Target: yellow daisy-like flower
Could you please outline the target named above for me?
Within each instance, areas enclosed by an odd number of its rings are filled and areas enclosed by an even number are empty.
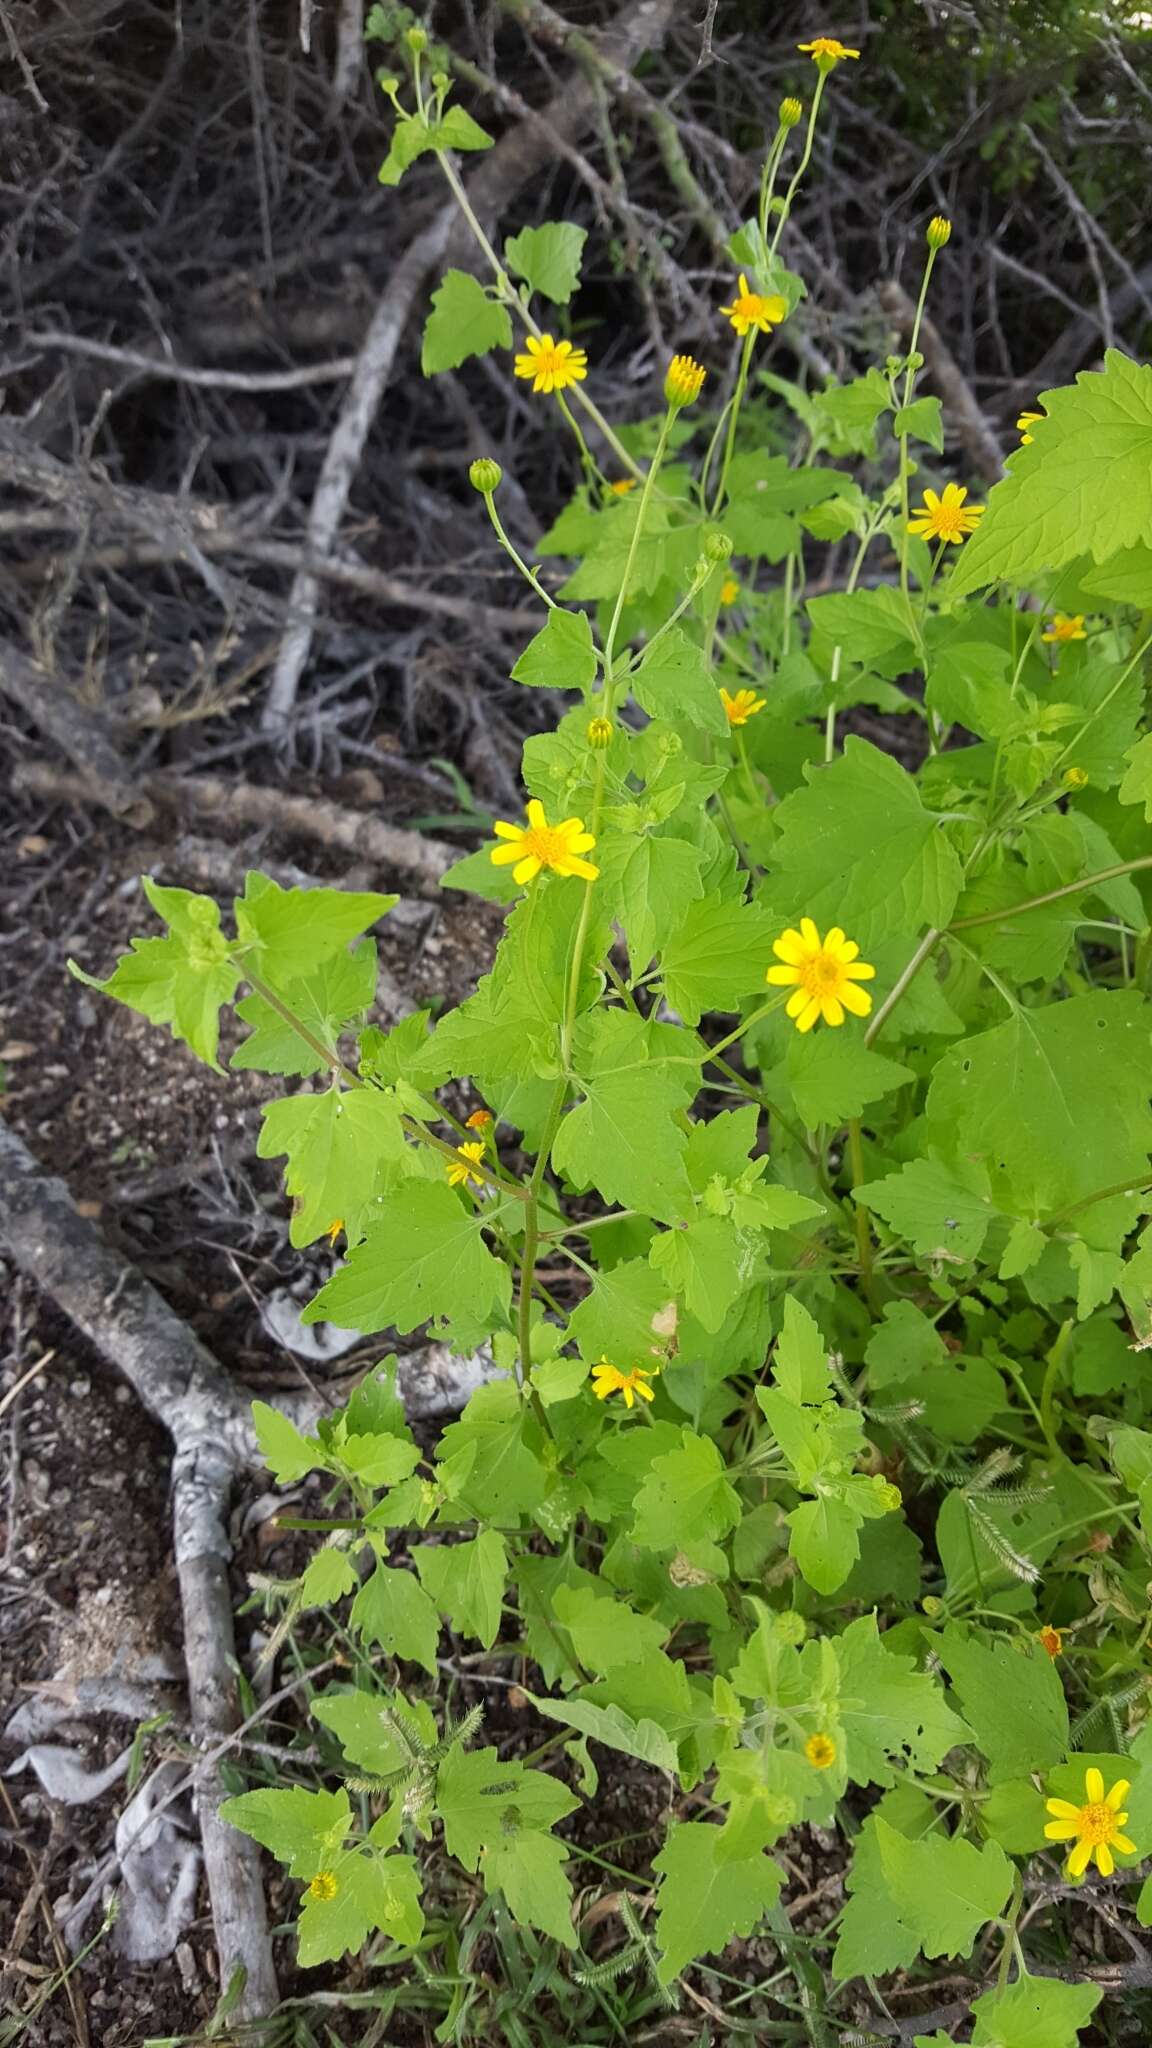
[[[764,334],[770,332],[772,326],[780,323],[787,317],[787,304],[783,297],[777,294],[766,296],[750,289],[745,275],[741,272],[738,282],[738,291],[732,304],[719,309],[730,322],[738,336],[744,338],[753,327]]]
[[[1047,417],[1044,413],[1036,411],[1026,410],[1019,415],[1016,422],[1017,428],[1021,435],[1021,445],[1030,445],[1033,439],[1030,428]]]
[[[494,1119],[492,1112],[486,1108],[478,1108],[465,1119],[465,1127],[478,1131],[485,1131],[493,1125]]]
[[[875,976],[875,967],[859,960],[859,945],[847,939],[841,927],[832,927],[822,940],[813,919],[801,918],[799,930],[788,929],[774,943],[773,950],[783,964],[767,968],[766,979],[771,985],[795,987],[785,1009],[802,1033],[810,1030],[821,1017],[832,1027],[843,1024],[846,1010],[860,1017],[868,1016],[872,1007],[871,995],[856,985]]]
[[[834,1742],[827,1734],[817,1733],[810,1737],[805,1744],[804,1753],[809,1763],[817,1770],[828,1769],[836,1760],[837,1750]]]
[[[331,1871],[322,1870],[317,1872],[307,1887],[305,1897],[327,1904],[336,1897],[339,1888],[337,1879]]]
[[[471,1182],[481,1189],[484,1185],[484,1176],[474,1169],[484,1160],[485,1148],[483,1142],[467,1142],[457,1147],[457,1158],[448,1164],[446,1171],[449,1184],[454,1188]]]
[[[1037,1639],[1053,1661],[1063,1653],[1063,1635],[1061,1630],[1051,1625],[1045,1625],[1038,1631]]]
[[[325,1233],[330,1244],[334,1246],[337,1238],[344,1228],[344,1219],[336,1218],[330,1225]]]
[[[1084,641],[1087,637],[1085,626],[1085,615],[1067,615],[1057,611],[1041,637],[1045,643],[1061,644],[1073,641]]]
[[[664,392],[667,403],[677,408],[682,408],[692,403],[699,397],[706,374],[706,369],[692,357],[685,355],[675,355],[672,359],[665,377]]]
[[[517,355],[514,364],[516,377],[532,380],[533,391],[549,393],[563,390],[586,378],[588,361],[587,352],[566,340],[555,342],[551,334],[544,333],[539,339],[528,335],[525,345],[525,352]]]
[[[1066,1861],[1068,1874],[1079,1879],[1094,1859],[1102,1876],[1110,1876],[1115,1868],[1113,1849],[1126,1854],[1136,1854],[1135,1846],[1121,1831],[1128,1815],[1121,1810],[1131,1782],[1120,1778],[1105,1794],[1103,1776],[1098,1768],[1092,1767],[1085,1772],[1086,1803],[1079,1806],[1062,1799],[1048,1798],[1045,1809],[1055,1817],[1044,1828],[1045,1836],[1051,1841],[1075,1843]]]
[[[958,545],[976,529],[985,507],[976,505],[966,506],[967,488],[949,482],[941,496],[929,488],[925,488],[923,505],[914,509],[914,515],[908,522],[908,531],[927,539],[933,538]]]
[[[820,68],[831,69],[839,62],[846,59],[859,59],[861,52],[857,49],[846,48],[839,40],[829,37],[817,37],[813,41],[796,46],[800,52],[811,56],[813,60]]]
[[[731,695],[727,690],[722,688],[720,693],[729,726],[733,728],[744,726],[752,716],[756,715],[766,704],[766,698],[757,696],[752,689],[744,688]]]
[[[630,1411],[637,1396],[649,1402],[654,1401],[654,1391],[644,1383],[652,1377],[652,1373],[642,1368],[637,1367],[625,1373],[609,1362],[605,1357],[593,1369],[593,1391],[598,1399],[604,1400],[616,1392],[622,1392],[626,1406]]]
[[[564,877],[577,876],[594,881],[601,871],[582,857],[596,844],[593,835],[585,831],[582,819],[573,816],[554,826],[548,826],[542,802],[534,798],[527,804],[527,826],[497,820],[493,828],[497,837],[508,843],[492,849],[490,857],[494,865],[513,865],[513,875],[516,883],[530,883],[545,867]]]
[[[610,493],[618,497],[624,497],[636,488],[637,479],[633,477],[626,477],[612,482],[609,486]]]
[[[739,580],[733,577],[726,577],[722,583],[719,595],[721,606],[730,606],[735,603],[740,594],[741,588]]]

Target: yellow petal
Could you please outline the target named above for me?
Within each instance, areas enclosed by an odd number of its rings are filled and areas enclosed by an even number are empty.
[[[633,1403],[633,1388],[630,1382],[622,1381],[620,1389],[623,1394],[624,1400],[627,1408],[631,1410]]]
[[[530,826],[535,829],[546,828],[546,818],[543,805],[538,799],[533,798],[527,804],[527,817]]]
[[[524,836],[524,828],[508,821],[496,820],[493,829],[495,836],[507,840],[518,840]]]
[[[654,1400],[654,1390],[638,1379],[635,1385],[635,1392],[643,1398],[650,1402]]]
[[[843,963],[843,970],[846,976],[854,980],[869,980],[875,977],[876,972],[875,965],[852,959]]]
[[[859,988],[854,982],[846,981],[840,989],[840,1000],[846,1009],[856,1016],[864,1017],[870,1014],[872,1007],[872,998],[867,992]]]
[[[1121,1779],[1117,1781],[1107,1793],[1105,1803],[1117,1813],[1120,1809],[1130,1788],[1131,1781]]]
[[[1080,1840],[1069,1854],[1067,1868],[1070,1875],[1077,1878],[1083,1875],[1091,1859],[1093,1846],[1089,1841]]]
[[[806,946],[820,949],[820,939],[818,929],[811,917],[803,917],[800,922],[800,934]]]
[[[522,856],[522,845],[519,841],[514,845],[505,845],[492,848],[489,856],[493,865],[509,865],[520,860]]]
[[[1097,1864],[1101,1874],[1106,1877],[1110,1876],[1115,1868],[1113,1855],[1109,1846],[1104,1843],[1099,1843],[1096,1848],[1095,1854]]]
[[[612,1390],[610,1383],[606,1380],[594,1384],[593,1390],[597,1399],[603,1400],[606,1399]]]
[[[820,1017],[821,1011],[821,1001],[817,998],[811,998],[802,1014],[797,1019],[797,1026],[801,1033],[805,1033],[811,1030]]]
[[[1046,1802],[1046,1812],[1063,1819],[1074,1820],[1078,1818],[1079,1808],[1071,1802],[1057,1798],[1049,1798]]]
[[[1085,1773],[1085,1786],[1087,1801],[1094,1804],[1104,1801],[1104,1781],[1101,1771],[1096,1767],[1089,1767]]]
[[[825,936],[823,944],[825,951],[839,956],[842,947],[846,944],[846,936],[842,928],[833,925]]]
[[[799,933],[790,928],[773,942],[773,951],[779,959],[790,965],[798,965],[804,954],[804,945]]]
[[[839,1000],[833,995],[827,994],[822,998],[822,1010],[824,1019],[829,1026],[838,1027],[843,1024],[845,1015],[844,1008]]]
[[[1075,1819],[1069,1818],[1051,1822],[1045,1825],[1044,1832],[1047,1839],[1058,1842],[1075,1840],[1079,1831],[1079,1824]]]
[[[940,496],[933,489],[927,488],[924,491],[924,503],[933,513],[939,510],[942,502]]]
[[[774,965],[767,969],[765,978],[768,983],[777,986],[785,986],[797,984],[800,978],[800,969],[795,966]]]
[[[598,879],[600,872],[598,867],[580,858],[573,858],[565,863],[564,872],[592,881]]]
[[[542,863],[536,855],[529,855],[518,861],[513,870],[513,876],[515,881],[520,884],[524,884],[534,879],[541,871]]]
[[[594,835],[581,830],[572,835],[569,842],[569,848],[572,853],[579,854],[589,851],[596,843]]]
[[[787,1016],[793,1019],[798,1019],[802,1011],[806,1009],[810,1000],[806,991],[802,988],[797,988],[785,1006]]]
[[[1118,1834],[1113,1837],[1112,1847],[1123,1854],[1132,1855],[1137,1853],[1135,1845],[1124,1834]]]

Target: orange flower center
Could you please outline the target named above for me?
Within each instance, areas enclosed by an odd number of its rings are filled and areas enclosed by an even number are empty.
[[[799,964],[800,984],[811,997],[819,997],[834,993],[839,989],[843,976],[843,971],[839,962],[826,951],[822,950]]]
[[[957,505],[941,504],[935,515],[936,531],[941,539],[951,541],[964,532],[964,507]]]
[[[1105,1801],[1089,1803],[1078,1810],[1077,1821],[1080,1837],[1095,1846],[1110,1843],[1119,1831],[1117,1816],[1113,1808]]]
[[[553,867],[566,856],[567,844],[564,835],[549,826],[526,828],[523,839],[523,852],[540,860],[543,865]]]

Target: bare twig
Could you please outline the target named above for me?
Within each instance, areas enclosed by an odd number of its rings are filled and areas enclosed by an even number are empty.
[[[119,347],[53,329],[29,331],[21,336],[23,345],[93,358],[148,377],[203,388],[255,393],[288,391],[345,379],[355,369],[356,357],[344,357],[283,371],[234,371],[182,364],[172,357]]]

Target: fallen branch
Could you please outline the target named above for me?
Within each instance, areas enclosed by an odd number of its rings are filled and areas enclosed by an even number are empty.
[[[382,870],[414,875],[423,886],[419,892],[438,900],[440,877],[459,856],[458,850],[443,842],[386,823],[370,813],[358,813],[312,796],[295,796],[278,788],[231,781],[221,777],[159,773],[137,779],[135,787],[159,808],[179,812],[185,810],[239,824],[262,826],[350,854]],[[105,787],[93,779],[68,773],[41,763],[19,764],[12,775],[12,789],[88,808],[94,801],[113,811],[119,808],[124,791],[120,786]]]
[[[84,774],[95,778],[116,793],[109,808],[141,828],[151,820],[152,808],[131,785],[128,767],[115,748],[102,722],[71,692],[65,690],[56,677],[45,672],[10,644],[0,642],[0,694],[17,704],[37,728]]]

